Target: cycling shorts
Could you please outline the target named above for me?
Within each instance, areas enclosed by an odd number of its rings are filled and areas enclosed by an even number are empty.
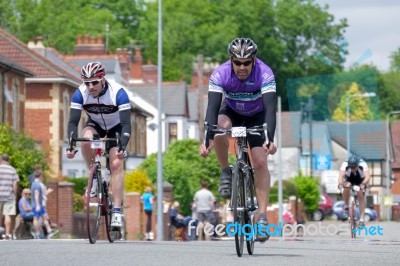
[[[106,131],[103,129],[95,122],[89,118],[86,124],[86,127],[90,127],[96,130],[97,133],[99,134],[100,138],[103,138],[107,136],[109,138],[116,138],[116,133],[120,134],[119,135],[120,138],[121,136],[121,134],[122,128],[120,124]],[[115,141],[110,141],[108,142],[107,143],[106,150],[107,154],[111,148],[116,147],[117,147],[117,142]]]
[[[220,108],[219,115],[226,115],[231,121],[232,127],[243,126],[247,128],[263,125],[265,116],[263,111],[251,117],[244,116],[237,113],[232,109],[224,102]],[[258,147],[262,147],[265,142],[265,136],[264,132],[260,132],[261,135],[256,135],[248,134],[247,138],[250,148]]]

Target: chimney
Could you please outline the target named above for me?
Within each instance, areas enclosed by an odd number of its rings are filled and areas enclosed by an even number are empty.
[[[33,40],[31,39],[28,44],[28,48],[29,48],[39,54],[43,56],[45,56],[45,53],[46,49],[43,43],[43,37],[39,36],[38,38],[37,36],[35,40]]]
[[[78,35],[77,38],[77,45],[81,45],[82,43],[82,35]]]
[[[43,37],[42,36],[38,36],[36,39],[36,48],[45,48],[43,41]]]
[[[28,46],[28,48],[32,49],[35,48],[35,43],[33,39],[29,39]]]
[[[130,65],[130,79],[139,80],[143,79],[143,71],[142,67],[143,59],[141,54],[141,50],[138,48],[136,48],[135,51],[133,58],[131,56]]]
[[[75,55],[84,55],[88,56],[97,55],[105,55],[105,47],[102,40],[102,36],[100,35],[96,37],[91,37],[87,34],[83,36],[82,35],[78,35],[77,40],[77,42],[75,46]]]
[[[116,53],[118,60],[120,64],[121,69],[121,73],[122,77],[126,80],[129,80],[129,65],[128,50],[126,49],[117,48]]]

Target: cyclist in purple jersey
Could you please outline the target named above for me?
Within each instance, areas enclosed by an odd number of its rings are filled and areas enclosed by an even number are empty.
[[[86,125],[82,133],[82,138],[93,138],[94,134],[104,137],[115,138],[117,132],[121,138],[121,147],[118,149],[116,142],[110,142],[109,159],[112,178],[112,189],[114,200],[114,208],[111,222],[111,226],[116,227],[122,227],[122,215],[121,208],[123,197],[123,188],[124,180],[123,163],[126,156],[126,147],[130,138],[131,131],[130,118],[130,113],[131,107],[129,98],[125,90],[116,84],[105,79],[105,68],[98,62],[92,62],[81,68],[81,76],[83,83],[74,93],[72,97],[70,113],[70,118],[68,126],[68,136],[72,131],[75,138],[77,135],[77,127],[80,120],[82,109],[86,111],[88,117]],[[82,143],[82,153],[89,169],[94,159],[94,153],[90,146],[89,141]],[[76,150],[66,150],[66,156],[70,159],[74,158]],[[96,196],[96,185],[92,185],[91,198]],[[93,182],[97,182],[96,178]]]
[[[264,62],[256,58],[257,46],[250,38],[235,38],[228,46],[229,60],[214,70],[209,81],[208,104],[205,121],[209,124],[218,126],[222,128],[230,128],[234,126],[244,126],[248,127],[257,126],[267,123],[268,127],[268,136],[249,135],[248,140],[251,151],[252,160],[255,173],[255,181],[256,193],[259,210],[258,223],[266,227],[268,223],[266,213],[269,200],[270,178],[267,162],[267,154],[275,154],[277,149],[273,142],[276,124],[276,85],[273,72]],[[228,152],[229,144],[227,136],[215,136],[207,134],[210,143],[209,147],[200,146],[200,156],[209,156],[210,151],[214,146],[221,170],[220,185],[219,190],[221,195],[227,198],[231,197],[232,175],[228,162]],[[264,243],[269,237],[264,230],[265,234],[258,234],[256,240]],[[269,145],[266,144],[266,136],[269,141]]]

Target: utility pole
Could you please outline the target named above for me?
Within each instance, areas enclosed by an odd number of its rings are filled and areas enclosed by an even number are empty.
[[[309,96],[309,98],[307,104],[303,102],[299,103],[301,104],[301,109],[302,121],[308,122],[309,124],[309,144],[310,168],[310,176],[313,177],[313,142],[312,140],[313,136],[312,132],[313,108],[313,101],[312,96]]]
[[[201,143],[203,139],[204,130],[203,129],[205,116],[204,111],[204,95],[203,72],[203,56],[202,54],[198,54],[197,59],[197,66],[198,86],[198,119],[199,135],[199,139]]]
[[[309,98],[309,101],[307,105],[307,109],[309,122],[310,142],[310,176],[313,177],[313,137],[312,130],[313,112],[313,100],[311,95]]]
[[[108,23],[105,25],[106,37],[105,51],[107,54],[109,47],[109,28],[110,28]]]

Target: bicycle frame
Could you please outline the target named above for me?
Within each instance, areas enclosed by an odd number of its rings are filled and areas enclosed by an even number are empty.
[[[88,184],[85,195],[86,217],[88,237],[91,244],[96,243],[100,224],[104,223],[106,228],[106,232],[109,242],[114,242],[118,236],[119,230],[111,227],[111,219],[113,206],[113,202],[108,193],[109,191],[109,187],[108,180],[103,179],[101,172],[102,168],[101,163],[101,156],[106,156],[106,168],[109,172],[109,158],[107,153],[102,153],[105,149],[104,144],[110,141],[116,141],[119,146],[119,135],[117,134],[116,138],[105,138],[101,139],[96,136],[92,138],[72,138],[73,134],[72,131],[69,140],[69,151],[75,150],[72,145],[73,141],[90,142],[91,149],[94,149],[94,160],[92,165],[89,170],[89,175]],[[95,193],[92,195],[91,190],[94,189]],[[97,179],[97,184],[93,181]],[[104,222],[100,222],[103,220],[104,216]]]
[[[233,167],[232,188],[230,207],[228,207],[228,211],[233,211],[235,223],[239,223],[243,227],[245,223],[250,224],[252,228],[246,227],[246,236],[248,233],[252,236],[246,239],[247,250],[250,256],[253,254],[254,248],[255,235],[253,230],[254,226],[254,214],[258,209],[255,190],[254,179],[254,173],[249,156],[248,151],[247,134],[260,134],[260,132],[264,132],[267,140],[267,125],[265,124],[261,127],[259,126],[251,128],[239,127],[233,127],[229,129],[218,128],[215,126],[210,126],[215,128],[209,128],[209,124],[205,123],[205,136],[203,144],[207,146],[207,130],[216,134],[214,136],[230,134],[232,137],[237,139],[235,146],[236,152],[236,161]],[[237,233],[239,234],[235,234],[235,241],[237,256],[242,257],[243,249],[244,238],[243,234]]]
[[[349,208],[349,221],[350,225],[351,233],[352,238],[356,238],[356,236],[357,224],[358,220],[356,216],[356,211],[359,207],[358,197],[358,193],[360,190],[360,186],[354,185],[353,184],[350,188]]]

